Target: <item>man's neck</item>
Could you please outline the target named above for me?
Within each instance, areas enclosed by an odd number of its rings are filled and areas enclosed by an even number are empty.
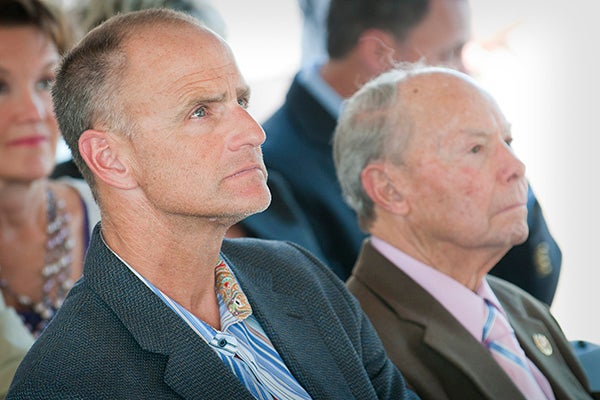
[[[377,230],[372,230],[372,234],[383,240],[417,260],[447,275],[474,291],[478,288],[482,280],[500,259],[505,252],[499,249],[495,251],[491,249],[469,249],[458,246],[452,243],[440,242],[433,242],[425,238],[421,240],[411,233],[401,232],[392,232]]]
[[[220,325],[219,309],[214,287],[214,270],[220,258],[220,251],[226,228],[210,223],[183,224],[172,221],[167,222],[160,219],[132,219],[121,218],[117,220],[103,215],[102,226],[102,235],[107,245],[132,268],[165,294],[199,318],[218,329]]]

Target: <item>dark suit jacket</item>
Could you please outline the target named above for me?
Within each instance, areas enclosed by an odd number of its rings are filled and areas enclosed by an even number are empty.
[[[358,255],[362,242],[366,236],[359,228],[356,215],[344,201],[336,176],[332,152],[332,141],[336,120],[299,82],[296,76],[289,90],[284,103],[263,125],[268,137],[263,147],[265,162],[269,168],[278,171],[287,181],[300,207],[309,220],[329,266],[344,280],[348,278]],[[521,287],[550,306],[556,290],[562,259],[560,250],[547,228],[541,208],[530,187],[528,206],[528,222],[530,234],[526,242],[511,249],[491,272]]]
[[[525,399],[493,357],[435,298],[382,255],[367,240],[347,285],[352,293],[356,296],[375,327],[391,359],[401,370],[409,386],[423,399],[469,399],[512,400]],[[571,347],[547,307],[514,285],[489,275],[488,282],[505,310],[521,345],[527,355],[547,378],[558,400],[589,399],[588,384],[584,373]],[[552,355],[544,355],[535,344],[532,335],[540,333],[550,340]]]
[[[18,369],[7,399],[252,399],[251,395],[208,345],[178,316],[143,284],[102,242],[97,225],[87,257],[83,277],[73,288],[55,318],[33,346]],[[294,376],[314,399],[416,398],[406,391],[401,375],[387,357],[373,328],[355,300],[336,277],[310,255],[289,244],[248,239],[225,241],[221,255],[231,267],[249,299],[256,317]]]
[[[267,136],[263,149],[265,163],[269,169],[279,172],[288,181],[293,194],[312,227],[326,259],[326,263],[343,281],[347,278],[356,259],[360,246],[366,235],[359,228],[356,215],[344,202],[338,182],[333,161],[331,139],[336,123],[335,119],[295,78],[291,86],[284,103],[263,125]]]

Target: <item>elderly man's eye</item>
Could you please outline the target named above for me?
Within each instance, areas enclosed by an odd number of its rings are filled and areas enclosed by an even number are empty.
[[[245,97],[238,99],[238,104],[244,108],[245,109],[247,109],[249,105],[249,99]]]
[[[471,153],[476,154],[480,152],[482,148],[482,146],[480,145],[475,145],[477,146],[473,146],[470,151]]]
[[[195,118],[201,118],[207,115],[207,112],[206,107],[202,106],[198,108],[192,113],[192,117]]]

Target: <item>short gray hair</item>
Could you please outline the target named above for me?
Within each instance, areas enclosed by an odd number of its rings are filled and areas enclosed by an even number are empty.
[[[433,69],[422,64],[410,64],[406,63],[384,73],[366,83],[351,97],[347,100],[334,132],[333,150],[337,176],[340,183],[345,201],[357,213],[360,225],[365,231],[374,219],[374,203],[364,190],[361,180],[361,173],[370,163],[387,160],[399,165],[403,163],[406,149],[414,132],[413,121],[408,109],[400,106],[402,101],[401,84],[418,71]]]

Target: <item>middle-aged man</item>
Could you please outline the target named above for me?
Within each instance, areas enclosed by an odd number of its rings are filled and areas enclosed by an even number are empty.
[[[343,99],[349,97],[365,82],[399,62],[413,62],[423,58],[428,64],[448,66],[463,71],[462,50],[471,35],[469,4],[467,0],[331,0],[327,23],[327,46],[329,58],[305,67],[297,74],[289,89],[284,103],[263,125],[268,137],[263,148],[266,166],[286,180],[297,202],[296,208],[306,216],[328,265],[344,280],[349,276],[365,235],[356,222],[356,214],[344,203],[336,176],[332,156],[331,140]],[[530,189],[528,199],[530,235],[526,242],[510,250],[491,273],[513,282],[547,304],[551,304],[556,290],[561,266],[561,252],[548,230],[540,206]],[[243,222],[252,232],[271,223],[263,213],[254,216]],[[276,210],[270,207],[265,214],[276,214]],[[312,250],[310,241],[300,243]],[[282,229],[273,231],[281,238]],[[274,204],[280,204],[279,198],[274,198]]]
[[[528,236],[525,167],[512,151],[510,126],[491,96],[466,75],[450,69],[424,66],[390,71],[376,78],[356,93],[347,104],[334,134],[334,157],[338,175],[345,197],[358,216],[361,227],[372,236],[364,242],[359,258],[347,283],[376,328],[390,357],[403,373],[409,386],[424,399],[590,399],[586,376],[561,330],[546,306],[516,286],[487,273],[512,246],[523,242]]]
[[[402,376],[385,353],[377,334],[353,297],[335,275],[311,255],[293,245],[249,239],[223,241],[226,230],[243,217],[267,207],[270,199],[260,147],[266,136],[247,111],[249,90],[225,41],[191,17],[172,11],[157,9],[118,15],[91,31],[63,60],[52,93],[60,128],[86,181],[91,185],[103,214],[101,225],[97,225],[87,254],[83,278],[74,286],[57,315],[30,350],[17,371],[7,399],[255,399],[396,399],[417,398],[405,386]]]

